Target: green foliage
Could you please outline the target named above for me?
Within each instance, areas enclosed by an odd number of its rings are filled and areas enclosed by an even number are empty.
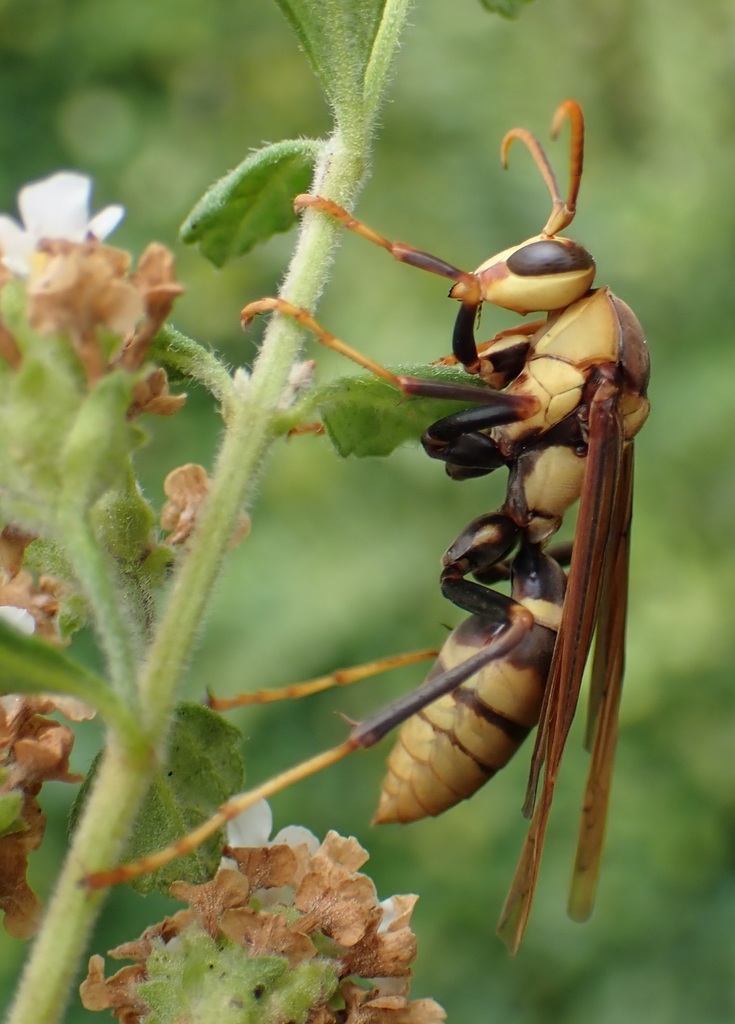
[[[294,30],[315,74],[339,119],[347,109],[354,107],[356,97],[361,96],[367,71],[386,6],[386,0],[275,0]]]
[[[217,266],[222,266],[230,260],[247,252],[276,233],[289,230],[297,222],[292,198],[308,188],[320,144],[316,141],[299,139],[280,142],[256,151],[209,189],[187,217],[181,229],[181,239],[186,243],[198,243],[201,253]]]
[[[240,749],[242,738],[239,730],[225,722],[222,717],[197,704],[180,704],[176,710],[169,739],[166,762],[153,772],[148,796],[137,818],[125,856],[125,860],[134,860],[165,848],[211,816],[221,803],[244,787],[244,768]],[[167,892],[172,882],[178,880],[199,884],[211,878],[220,861],[224,834],[220,831],[193,852],[152,873],[135,880],[132,884],[140,893]],[[78,794],[70,820],[72,829],[78,819],[97,771],[94,765]]]
[[[489,1008],[508,1024],[636,1021],[715,1024],[732,1020],[733,820],[733,547],[732,258],[735,218],[727,197],[735,156],[731,130],[733,5],[717,0],[707,9],[652,0],[636,5],[572,0],[530,5],[516,24],[484,16],[477,5],[416,4],[360,215],[391,237],[405,238],[467,268],[540,229],[549,211],[542,186],[520,158],[504,177],[497,166],[497,141],[515,124],[545,135],[553,106],[567,94],[582,100],[589,130],[586,169],[573,234],[594,251],[602,281],[632,304],[649,334],[654,361],[653,412],[637,447],[628,667],[606,860],[596,914],[583,929],[565,921],[563,907],[586,761],[578,734],[569,741],[527,943],[511,963],[492,932],[526,827],[519,811],[527,770],[524,752],[483,794],[439,819],[404,828],[367,829],[381,774],[381,753],[359,755],[275,801],[278,822],[355,831],[370,847],[380,884],[422,892],[423,916],[416,987],[443,1000],[455,1020],[485,1023]],[[154,236],[169,238],[201,189],[261,140],[325,131],[323,100],[280,17],[265,4],[180,4],[109,3],[101,35],[93,3],[66,9],[11,0],[0,15],[0,83],[6,103],[0,174],[4,210],[11,210],[17,185],[59,165],[90,168],[104,201],[122,199],[130,210],[122,235],[139,250]],[[302,437],[282,444],[262,484],[252,535],[230,558],[193,670],[228,692],[283,683],[379,655],[439,641],[459,616],[437,593],[439,555],[464,524],[502,499],[502,474],[457,486],[415,448],[384,460],[337,460],[321,442]],[[453,312],[442,282],[400,267],[358,239],[347,240],[320,316],[326,326],[384,362],[420,363],[448,350]],[[278,239],[217,276],[191,250],[176,250],[189,289],[176,323],[236,364],[246,359],[236,317],[243,302],[275,291],[287,257]],[[419,680],[417,676],[248,713],[249,759],[264,776],[342,736],[335,709],[355,719]],[[220,422],[197,390],[179,422],[155,422],[156,443],[135,452],[146,494],[159,507],[162,478],[171,467],[211,451]],[[107,948],[147,926],[149,906],[121,897],[95,948]],[[12,443],[29,441],[43,457],[50,443],[36,415],[22,425],[3,417],[0,461]],[[20,945],[0,936],[0,1004],[5,1004],[20,972]],[[186,374],[203,352],[166,343],[166,366]],[[48,786],[49,835],[63,813],[63,796]],[[40,375],[24,384],[41,410],[51,383]],[[54,846],[34,856],[38,876],[55,875]],[[319,378],[345,371],[319,351]],[[2,495],[3,510],[20,508],[26,491]],[[559,178],[565,179],[563,146],[549,147]],[[487,313],[487,337],[507,321]],[[192,376],[202,381],[214,367],[203,359]],[[90,657],[82,636],[78,656]],[[61,362],[62,381],[74,372]]]
[[[523,4],[532,2],[532,0],[480,0],[481,5],[490,12],[499,14],[507,18],[515,18],[521,13]]]
[[[307,420],[317,411],[332,443],[340,456],[386,457],[403,444],[416,441],[431,424],[441,417],[467,408],[467,403],[443,399],[406,396],[378,377],[354,377],[340,379],[312,391],[304,403],[294,411],[300,420]],[[424,366],[392,367],[393,372],[429,379],[467,383],[465,371]],[[293,424],[286,422],[286,429]]]
[[[137,990],[151,1011],[146,1020],[151,1024],[172,1024],[185,1020],[191,1024],[240,1024],[257,1021],[274,1024],[284,1021],[305,1024],[310,1008],[335,991],[337,979],[335,968],[328,960],[312,960],[291,966],[285,957],[268,956],[248,957],[240,946],[218,944],[200,926],[194,925],[167,946],[156,945],[147,961],[148,978]]]
[[[132,739],[137,732],[133,717],[111,692],[106,682],[65,653],[36,636],[27,636],[0,620],[0,694],[27,693],[53,693],[69,695],[81,699],[100,712],[111,722],[123,727]]]

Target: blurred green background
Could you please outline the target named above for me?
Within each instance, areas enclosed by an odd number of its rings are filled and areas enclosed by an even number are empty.
[[[439,998],[454,1022],[718,1023],[735,1017],[735,649],[732,523],[735,500],[735,7],[727,0],[675,5],[662,0],[536,0],[515,23],[488,16],[474,0],[421,0],[413,9],[359,213],[374,227],[468,268],[539,230],[548,215],[548,197],[527,154],[515,149],[508,174],[499,169],[498,144],[508,127],[524,124],[546,140],[552,111],[568,95],[582,101],[588,126],[586,170],[573,234],[594,252],[599,276],[637,311],[650,340],[654,368],[651,417],[638,442],[627,683],[605,866],[595,917],[583,928],[566,920],[564,907],[586,762],[578,727],[566,755],[532,919],[521,954],[511,962],[493,931],[525,832],[520,813],[528,750],[480,795],[440,819],[405,827],[371,828],[385,749],[363,754],[273,800],[277,827],[292,822],[354,834],[367,846],[380,895],[413,890],[422,896],[414,919],[420,940],[414,995]],[[121,200],[129,213],[114,242],[139,252],[152,237],[173,246],[188,293],[176,309],[176,324],[236,364],[252,360],[254,342],[238,331],[240,305],[276,288],[293,240],[283,236],[220,272],[176,242],[176,228],[206,186],[260,143],[328,131],[328,111],[289,30],[269,0],[33,0],[6,0],[0,7],[0,208],[11,213],[19,185],[63,166],[89,171],[96,180],[95,207]],[[323,440],[301,439],[279,445],[262,480],[250,538],[232,554],[188,678],[188,696],[278,685],[387,653],[434,643],[461,617],[437,592],[438,558],[466,522],[502,501],[503,475],[455,485],[414,446],[386,460],[340,461]],[[421,361],[447,352],[455,309],[441,280],[399,266],[359,239],[347,237],[319,316],[329,328],[384,362]],[[358,718],[421,678],[419,669],[299,703],[240,713],[251,781],[338,741],[345,733],[336,711]],[[140,456],[140,473],[150,499],[160,505],[164,473],[187,460],[210,464],[220,424],[208,396],[194,390],[183,414],[151,425],[152,443]],[[93,945],[100,952],[138,933],[174,903],[114,892]],[[42,796],[50,818],[47,840],[32,862],[32,879],[47,894],[65,845],[64,827],[73,787],[49,786]],[[0,933],[0,1006],[7,1002],[23,953],[22,945]],[[99,740],[94,728],[80,736],[75,764],[83,771]],[[313,349],[322,378],[346,371],[339,359]],[[488,337],[508,319],[486,309],[483,332]],[[567,142],[548,147],[563,178]],[[98,1019],[75,1007],[69,1021]]]

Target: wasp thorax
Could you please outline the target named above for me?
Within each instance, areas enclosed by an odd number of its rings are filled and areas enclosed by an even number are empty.
[[[501,307],[523,314],[535,311],[546,312],[563,308],[578,300],[587,293],[594,279],[595,265],[591,255],[579,244],[567,238],[538,236],[519,245],[504,251],[480,266],[475,273],[481,282],[483,299]]]

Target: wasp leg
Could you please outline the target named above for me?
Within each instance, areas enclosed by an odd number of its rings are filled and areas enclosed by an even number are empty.
[[[219,698],[208,692],[206,703],[212,710],[223,711],[236,707],[277,702],[283,700],[298,699],[336,687],[346,686],[385,672],[435,658],[438,653],[438,648],[426,648],[418,651],[389,656],[356,666],[337,670],[331,673],[303,682],[276,689],[268,689],[243,693],[230,698]]]
[[[533,615],[519,603],[499,593],[482,588],[477,589],[484,589],[487,597],[483,619],[483,628],[485,635],[485,646],[468,658],[437,676],[429,676],[422,685],[361,722],[353,730],[349,738],[355,745],[365,749],[371,747],[396,727],[445,694],[455,689],[490,662],[503,658],[516,647],[531,630],[535,623]]]
[[[241,312],[241,324],[246,328],[256,315],[267,312],[278,312],[295,320],[313,334],[318,343],[339,353],[390,384],[406,395],[483,403],[490,425],[500,425],[533,416],[538,411],[538,402],[535,397],[522,395],[510,395],[479,386],[396,374],[363,354],[324,329],[307,310],[280,298],[268,297],[247,304]]]
[[[465,580],[466,575],[472,574],[485,584],[510,576],[514,563],[505,561],[519,540],[521,531],[517,524],[504,512],[500,511],[481,515],[473,520],[459,535],[443,555],[440,582],[443,595],[460,607],[474,614],[485,614],[481,605],[482,597],[475,597],[475,587],[482,594],[488,594],[487,587],[480,587]],[[500,565],[505,567],[503,571],[497,572]]]
[[[534,626],[534,616],[521,605],[513,603],[502,615],[498,610],[496,624],[487,637],[487,644],[464,663],[373,716],[356,726],[345,741],[275,776],[258,786],[227,801],[214,816],[167,848],[137,861],[87,875],[83,883],[91,890],[127,881],[157,869],[193,850],[228,822],[260,800],[266,799],[296,783],[338,762],[358,749],[373,746],[388,732],[434,699],[451,690],[492,660],[502,658],[515,648]]]
[[[474,336],[474,323],[470,323],[464,327],[470,334],[469,340],[461,333],[457,334],[459,321],[455,322],[454,347],[453,354],[434,361],[433,365],[453,365],[462,364],[466,370],[477,373],[485,383],[498,390],[503,389],[521,373],[528,358],[531,338],[545,325],[546,320],[537,320],[498,332],[493,338],[477,345]],[[470,366],[477,367],[471,371]]]
[[[400,242],[393,242],[378,233],[333,201],[319,196],[304,194],[295,197],[294,204],[296,210],[311,208],[335,219],[347,229],[386,250],[398,261],[456,282],[450,294],[462,302],[455,324],[453,335],[453,351],[456,358],[472,374],[479,373],[480,365],[474,331],[478,310],[482,303],[482,287],[479,277],[474,273],[464,271],[427,252]]]
[[[496,441],[484,432],[495,427],[522,420],[533,414],[531,401],[524,405],[506,400],[523,397],[525,403],[530,396],[513,396],[506,393],[498,393],[494,402],[489,400],[479,407],[462,411],[440,419],[430,426],[421,438],[422,445],[429,457],[446,462],[446,473],[454,479],[462,480],[488,474],[508,462],[507,457],[500,451]]]
[[[481,299],[481,288],[479,280],[475,274],[456,267],[440,258],[402,242],[392,242],[356,218],[340,205],[330,199],[310,194],[299,194],[294,201],[294,206],[297,211],[308,208],[318,211],[338,221],[348,230],[385,249],[398,261],[463,284],[467,298],[475,297],[475,309],[479,306]]]

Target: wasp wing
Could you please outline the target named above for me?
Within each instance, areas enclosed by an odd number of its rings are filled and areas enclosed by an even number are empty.
[[[608,557],[613,554],[610,547],[612,524],[623,460],[623,423],[618,401],[620,390],[617,380],[617,367],[600,368],[601,378],[589,406],[589,438],[586,469],[580,499],[580,507],[561,625],[551,665],[532,762],[524,813],[533,815],[514,878],[497,928],[513,954],[518,949],[528,920],[539,868],[550,809],[564,747],[577,705],[584,670],[596,625]],[[533,811],[537,789],[543,770],[543,781],[537,804]]]
[[[606,562],[595,643],[588,720],[588,741],[592,739],[592,756],[587,780],[568,907],[569,916],[578,921],[585,921],[592,912],[602,856],[617,736],[618,714],[623,683],[633,474],[633,444],[624,450],[611,530],[610,555]]]

